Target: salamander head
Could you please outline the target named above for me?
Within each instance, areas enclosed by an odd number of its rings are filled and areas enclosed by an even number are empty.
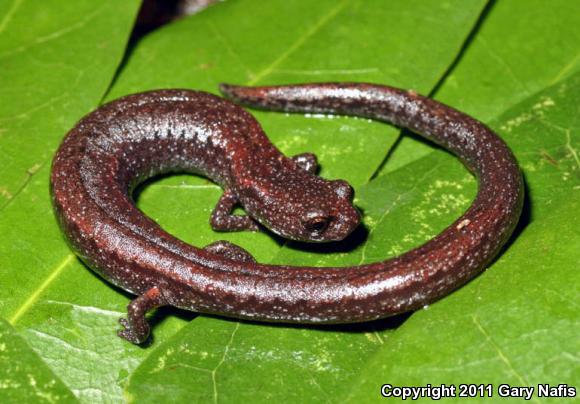
[[[251,191],[251,196],[244,192],[241,198],[246,211],[261,223],[275,233],[289,239],[308,242],[324,242],[339,241],[347,237],[360,223],[360,215],[358,211],[353,205],[353,188],[344,180],[326,180],[320,177],[301,171],[279,176],[275,179],[262,184]]]

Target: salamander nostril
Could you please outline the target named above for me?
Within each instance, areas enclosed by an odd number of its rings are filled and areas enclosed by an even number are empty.
[[[325,231],[328,226],[330,221],[329,217],[322,216],[318,216],[308,219],[304,224],[306,229],[311,232],[317,233],[321,233]]]

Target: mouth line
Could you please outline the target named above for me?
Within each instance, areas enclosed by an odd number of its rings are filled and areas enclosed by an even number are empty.
[[[283,238],[293,241],[304,243],[311,243],[322,244],[327,243],[340,242],[347,238],[359,225],[352,227],[348,232],[341,232],[337,235],[332,235],[329,237],[327,237],[325,232],[318,235],[313,235],[311,234],[307,236],[289,234],[279,230],[279,229],[270,228],[271,232]]]

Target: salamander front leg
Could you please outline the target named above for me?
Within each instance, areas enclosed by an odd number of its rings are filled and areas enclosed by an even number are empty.
[[[255,263],[256,261],[254,257],[246,250],[241,247],[227,241],[223,240],[219,240],[208,245],[203,249],[218,255],[219,255],[232,260],[251,263]]]
[[[318,167],[318,163],[316,155],[312,153],[304,153],[293,156],[292,158],[298,165],[306,171],[311,174],[316,174]]]
[[[122,318],[118,321],[125,328],[118,332],[118,335],[126,340],[135,344],[141,344],[146,340],[150,333],[150,327],[145,317],[146,313],[153,309],[166,304],[166,303],[158,288],[155,287],[150,289],[142,295],[133,300],[127,307],[128,314],[127,319]]]
[[[251,218],[245,215],[236,215],[232,214],[233,208],[238,202],[237,198],[231,191],[226,190],[218,202],[212,213],[210,220],[210,224],[215,231],[241,231],[246,230],[255,231],[259,230],[257,223]]]

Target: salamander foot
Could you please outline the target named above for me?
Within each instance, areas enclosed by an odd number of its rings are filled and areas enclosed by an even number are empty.
[[[142,295],[133,300],[127,307],[128,315],[126,319],[124,318],[119,319],[119,322],[124,328],[118,332],[118,336],[125,339],[130,342],[136,344],[141,344],[147,339],[150,333],[150,327],[145,317],[147,312],[162,305],[166,304],[158,288],[156,287],[150,289]]]
[[[221,197],[213,211],[210,219],[210,223],[214,231],[226,231],[230,232],[247,230],[252,231],[258,231],[259,228],[256,222],[248,216],[244,215],[235,215],[231,213],[238,202],[236,195],[233,192],[226,190]]]
[[[255,263],[256,261],[254,257],[246,250],[241,247],[227,241],[223,240],[219,240],[208,245],[203,249],[232,260],[251,263]]]

